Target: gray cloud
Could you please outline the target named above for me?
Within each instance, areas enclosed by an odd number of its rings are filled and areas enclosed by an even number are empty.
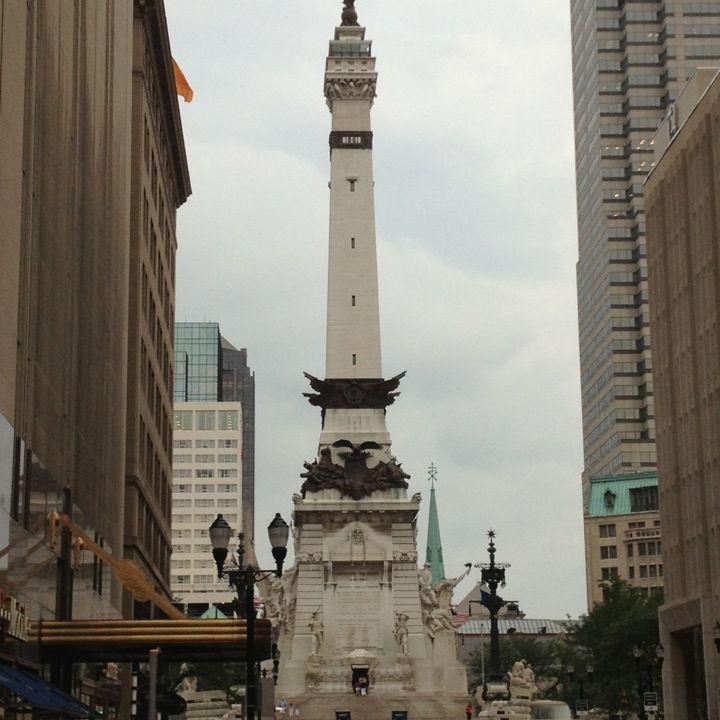
[[[569,58],[569,19],[566,1],[487,3],[358,0],[357,8],[378,59],[379,95],[374,109],[376,198],[385,376],[407,369],[400,399],[387,412],[395,453],[427,500],[426,468],[432,460],[440,468],[437,494],[447,571],[453,574],[465,562],[486,560],[486,529],[496,527],[500,559],[512,563],[507,591],[530,615],[562,617],[585,610],[584,569],[580,488],[581,453],[574,275],[576,252]],[[257,376],[257,527],[277,510],[290,515],[290,495],[299,488],[302,461],[316,456],[320,413],[305,403],[303,369],[323,376],[327,227],[329,117],[322,95],[324,60],[341,2],[286,3],[173,0],[167,4],[173,52],[195,90],[195,100],[181,107],[194,193],[178,217],[177,318],[217,320],[230,341],[246,347]],[[423,552],[428,508],[423,504],[418,548]],[[475,572],[457,591],[461,596],[478,577]]]

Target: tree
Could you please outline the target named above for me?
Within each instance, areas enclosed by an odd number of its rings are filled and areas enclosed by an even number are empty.
[[[577,647],[583,648],[593,665],[594,672],[591,684],[586,684],[586,694],[595,706],[606,710],[611,713],[635,711],[640,704],[639,691],[641,686],[646,690],[660,687],[660,666],[655,652],[659,642],[658,610],[662,600],[662,593],[653,593],[648,596],[641,589],[633,587],[621,580],[617,579],[604,586],[604,601],[596,606],[575,626],[568,630],[568,640]],[[643,655],[639,658],[634,658],[633,648],[638,648]]]

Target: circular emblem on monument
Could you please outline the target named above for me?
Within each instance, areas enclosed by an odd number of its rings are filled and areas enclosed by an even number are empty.
[[[353,382],[342,390],[345,397],[349,405],[357,405],[361,403],[364,397],[364,390],[360,384]]]

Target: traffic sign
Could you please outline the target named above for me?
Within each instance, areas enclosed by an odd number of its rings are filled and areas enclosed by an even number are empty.
[[[658,710],[658,694],[655,692],[645,692],[643,695],[643,704],[645,712],[654,712]]]
[[[589,704],[588,700],[582,699],[576,699],[576,714],[578,718],[585,717],[589,717]]]

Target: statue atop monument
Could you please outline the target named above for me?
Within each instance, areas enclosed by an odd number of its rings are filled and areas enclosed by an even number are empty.
[[[354,7],[354,0],[343,0],[344,4],[344,8],[342,12],[342,19],[341,26],[359,26],[358,17]]]

